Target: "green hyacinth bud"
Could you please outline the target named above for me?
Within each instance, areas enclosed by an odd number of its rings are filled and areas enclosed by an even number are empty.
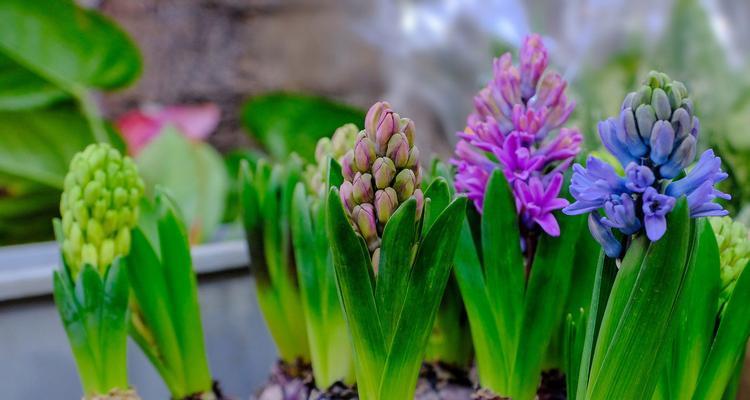
[[[750,259],[750,239],[747,228],[741,223],[737,221],[733,221],[730,217],[712,217],[710,221],[717,240],[720,253],[721,280],[722,288],[719,301],[720,308],[729,299],[739,276]]]
[[[342,126],[336,129],[331,138],[324,137],[319,140],[316,146],[315,159],[316,163],[308,165],[304,173],[305,181],[308,191],[312,194],[317,194],[322,192],[325,188],[325,180],[328,173],[328,157],[332,158],[342,164],[344,156],[353,148],[359,131],[355,125],[350,123]]]
[[[144,185],[132,160],[107,144],[93,144],[74,156],[64,183],[64,190],[61,198],[60,211],[62,218],[63,242],[63,255],[74,276],[86,264],[90,264],[103,273],[116,257],[127,254],[130,247],[130,230],[136,225],[139,215],[138,205],[144,189]]]
[[[417,200],[417,219],[421,216],[424,199],[420,186],[421,182],[421,171],[419,163],[419,152],[414,143],[415,126],[411,120],[401,117],[393,111],[387,102],[378,102],[370,108],[365,121],[365,129],[357,135],[356,143],[351,145],[341,160],[342,171],[345,181],[338,190],[347,213],[351,218],[355,230],[363,236],[368,245],[375,269],[377,264],[382,233],[386,224],[398,207],[411,197]]]

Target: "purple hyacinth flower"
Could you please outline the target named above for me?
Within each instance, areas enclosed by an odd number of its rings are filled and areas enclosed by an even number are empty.
[[[584,167],[579,164],[574,164],[573,169],[574,173],[571,179],[570,190],[571,195],[577,200],[563,210],[564,213],[570,215],[577,215],[592,211],[602,207],[607,200],[611,195],[626,192],[625,180],[616,174],[614,167],[590,155],[587,160],[587,167]]]
[[[615,237],[611,229],[602,223],[598,212],[595,211],[590,214],[589,213],[588,222],[589,229],[593,237],[603,248],[607,256],[611,258],[618,258],[622,252],[622,245]]]
[[[618,126],[617,121],[613,118],[609,118],[608,120],[599,122],[597,126],[600,138],[606,149],[617,158],[622,165],[626,165],[632,162],[636,162],[639,160],[629,152],[626,145],[618,136]]]
[[[545,188],[541,179],[535,176],[530,179],[528,184],[522,180],[515,181],[514,186],[514,192],[516,196],[516,204],[521,213],[522,221],[530,228],[535,222],[548,234],[552,236],[560,236],[560,228],[552,212],[566,206],[568,201],[558,197],[561,188],[563,177],[559,173],[552,176]]]
[[[728,174],[721,170],[721,159],[715,155],[712,149],[708,149],[702,154],[697,164],[688,173],[684,178],[673,182],[668,185],[665,191],[666,194],[677,198],[683,195],[687,195],[695,190],[708,180],[714,184],[719,183],[728,177]]]
[[[652,186],[655,181],[655,177],[653,172],[650,168],[634,163],[629,163],[625,170],[627,180],[625,185],[630,191],[640,193],[644,192],[647,188]]]
[[[728,211],[723,209],[721,205],[713,202],[717,198],[721,198],[727,200],[731,199],[730,195],[721,192],[715,189],[712,182],[706,181],[695,190],[687,195],[687,200],[691,217],[695,218],[699,217],[720,216],[728,215]]]
[[[493,152],[503,166],[503,171],[507,180],[511,185],[516,179],[527,180],[533,172],[540,170],[543,165],[544,157],[532,153],[530,148],[523,146],[521,136],[518,132],[513,132],[506,137],[503,148],[495,148]]]
[[[635,233],[641,229],[642,225],[636,214],[635,204],[631,194],[623,193],[619,195],[611,195],[609,200],[605,201],[604,208],[606,216],[601,219],[602,224],[611,228],[616,228],[625,234],[629,235]]]
[[[644,213],[644,223],[647,236],[652,241],[656,241],[660,239],[666,231],[666,215],[675,207],[676,199],[672,197],[658,193],[653,187],[648,187],[643,195],[643,204],[642,209]]]
[[[546,49],[543,44],[541,37],[537,34],[531,34],[525,38],[520,51],[520,65],[521,87],[521,94],[526,101],[533,96],[536,91],[537,85],[548,63],[548,57]]]

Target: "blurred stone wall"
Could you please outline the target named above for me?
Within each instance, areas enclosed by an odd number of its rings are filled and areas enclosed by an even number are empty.
[[[98,3],[99,9],[117,21],[135,40],[144,57],[144,71],[139,81],[128,90],[104,96],[105,110],[110,117],[115,117],[130,109],[146,103],[170,104],[212,101],[222,108],[222,120],[218,130],[209,140],[221,150],[252,144],[239,126],[239,112],[243,101],[250,96],[273,90],[288,90],[319,94],[365,108],[377,99],[381,92],[382,83],[376,49],[352,31],[351,18],[369,12],[370,2],[348,2],[332,0],[149,0],[106,1]]]

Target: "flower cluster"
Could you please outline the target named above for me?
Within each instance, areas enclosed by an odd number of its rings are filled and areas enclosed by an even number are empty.
[[[61,199],[60,207],[64,240],[62,248],[65,259],[72,270],[73,277],[87,263],[103,272],[116,257],[128,254],[130,246],[130,230],[137,223],[139,215],[139,203],[144,190],[144,185],[132,160],[107,144],[93,144],[74,156],[64,182],[64,189]]]
[[[424,198],[421,188],[421,171],[419,163],[419,150],[414,144],[415,125],[410,119],[402,118],[392,110],[388,102],[378,102],[369,109],[365,119],[365,129],[358,134],[354,148],[345,155],[342,161],[342,172],[345,180],[340,188],[341,199],[356,231],[364,238],[372,257],[374,269],[378,265],[381,237],[385,225],[398,206],[413,196],[417,201],[417,216],[421,215]]]
[[[720,254],[720,264],[721,268],[720,272],[722,288],[719,301],[720,306],[727,302],[731,295],[737,280],[750,259],[750,237],[748,234],[748,229],[740,222],[734,221],[729,217],[723,217],[721,218],[711,218],[710,222],[718,243]]]
[[[623,103],[619,117],[600,122],[598,126],[599,135],[606,149],[624,166],[625,176],[619,176],[612,166],[592,156],[588,158],[586,168],[576,163],[569,191],[577,201],[565,208],[563,212],[572,215],[590,212],[589,224],[592,234],[602,245],[609,257],[618,257],[622,251],[622,246],[613,233],[613,227],[626,236],[644,230],[651,241],[658,241],[666,231],[666,215],[671,212],[678,198],[686,195],[691,217],[720,216],[728,214],[719,204],[713,202],[715,198],[730,199],[729,195],[716,190],[714,185],[728,176],[721,169],[721,161],[710,149],[703,153],[695,166],[682,178],[681,173],[695,160],[699,125],[698,119],[693,115],[693,105],[684,85],[659,72],[651,72],[645,84],[636,92],[628,94]]]
[[[579,152],[582,136],[577,130],[561,128],[574,108],[574,103],[565,96],[566,81],[557,73],[552,71],[545,72],[548,62],[547,52],[539,35],[529,35],[524,41],[520,51],[520,68],[513,65],[509,52],[494,61],[493,79],[474,99],[475,111],[469,115],[466,130],[458,133],[459,139],[452,162],[457,168],[456,189],[467,194],[481,213],[486,188],[491,173],[496,169],[501,169],[513,190],[522,226],[527,230],[539,225],[547,234],[559,236],[559,225],[551,212],[567,205],[567,201],[559,197],[564,171]]]
[[[328,158],[330,157],[340,162],[350,149],[353,148],[358,133],[358,129],[356,125],[350,123],[337,128],[331,138],[325,137],[319,139],[316,145],[315,156],[316,163],[307,165],[304,176],[307,187],[312,194],[317,194],[325,189],[325,184],[328,173]]]

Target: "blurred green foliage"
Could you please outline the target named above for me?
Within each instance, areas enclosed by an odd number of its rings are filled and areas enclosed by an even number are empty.
[[[141,69],[141,59],[137,49],[123,31],[97,12],[80,8],[69,0],[5,0],[0,3],[0,112],[0,243],[16,243],[53,237],[50,217],[57,215],[57,206],[65,172],[72,155],[94,141],[114,142],[117,147],[123,145],[101,118],[91,97],[90,90],[108,90],[124,87],[137,79]]]
[[[364,111],[320,97],[294,93],[286,93],[276,92],[253,97],[246,102],[242,111],[242,121],[252,137],[256,139],[271,156],[278,160],[285,160],[291,152],[295,152],[307,161],[313,162],[315,147],[318,139],[325,136],[329,136],[339,127],[347,123],[361,124],[365,116]]]

